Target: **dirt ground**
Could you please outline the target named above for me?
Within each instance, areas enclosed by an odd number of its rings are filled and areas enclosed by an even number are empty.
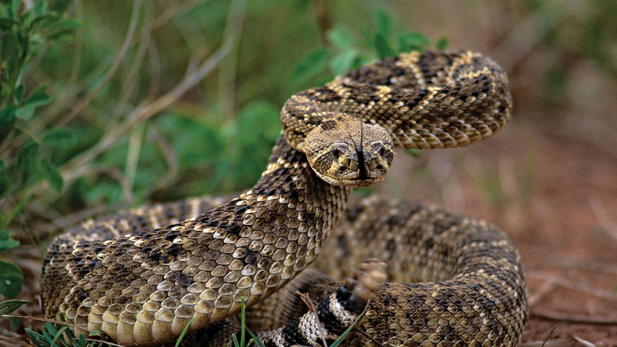
[[[385,182],[379,187],[380,193],[443,205],[452,210],[488,220],[506,230],[520,251],[526,274],[531,312],[524,338],[524,346],[547,346],[617,346],[617,158],[590,146],[537,129],[532,125],[515,123],[507,127],[493,139],[464,149],[424,152],[417,159],[400,152],[395,161],[395,165]],[[40,259],[19,255],[19,262],[26,275],[26,286],[21,297],[32,301],[21,313],[40,317],[37,294]]]

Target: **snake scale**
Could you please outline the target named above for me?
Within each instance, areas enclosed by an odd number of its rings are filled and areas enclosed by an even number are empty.
[[[459,346],[518,346],[527,317],[525,284],[518,255],[504,234],[484,222],[404,201],[386,201],[371,197],[348,203],[352,187],[372,185],[382,180],[393,160],[395,147],[427,149],[458,147],[477,142],[497,132],[510,119],[511,101],[505,74],[495,62],[474,52],[408,52],[364,66],[339,77],[326,85],[298,93],[289,99],[282,110],[283,135],[276,143],[265,171],[255,186],[238,197],[226,200],[206,198],[143,208],[86,222],[54,239],[43,265],[41,301],[47,318],[63,318],[75,325],[75,333],[100,330],[109,339],[125,346],[157,346],[175,341],[189,323],[195,345],[225,345],[235,327],[233,319],[245,299],[251,328],[268,330],[259,334],[266,345],[322,344],[315,332],[322,331],[327,343],[347,328],[369,302],[366,311],[345,343],[352,345]],[[314,269],[303,270],[316,259],[319,266],[338,280],[356,270],[342,286]],[[308,312],[295,293],[298,289],[319,302],[315,311]],[[358,263],[369,256],[387,261],[389,282],[380,286],[384,278],[381,263]]]

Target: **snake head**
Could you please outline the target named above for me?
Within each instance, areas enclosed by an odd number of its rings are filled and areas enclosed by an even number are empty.
[[[364,187],[381,182],[388,170],[394,157],[394,147],[391,137],[384,128],[378,125],[365,124],[360,119],[342,114],[338,114],[326,120],[308,134],[302,146],[307,156],[309,164],[319,177],[328,183],[337,186]]]

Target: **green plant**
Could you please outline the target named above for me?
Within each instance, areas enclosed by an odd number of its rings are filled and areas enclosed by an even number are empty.
[[[52,159],[53,152],[57,149],[67,149],[72,145],[73,135],[64,128],[50,128],[35,137],[26,130],[27,124],[36,121],[37,110],[52,101],[52,97],[45,91],[45,86],[27,82],[31,62],[44,48],[56,43],[65,41],[79,24],[47,8],[47,2],[37,1],[32,8],[26,10],[20,1],[13,0],[8,4],[0,4],[0,54],[2,61],[0,68],[0,198],[12,201],[12,209],[6,214],[0,212],[0,252],[19,246],[19,242],[11,238],[12,232],[8,229],[11,222],[19,213],[32,194],[32,186],[40,180],[45,179],[54,190],[61,191],[63,184],[63,179]],[[12,264],[0,260],[0,293],[10,298],[17,296],[20,292],[23,282],[23,277],[19,268]],[[20,135],[21,141],[14,141]]]
[[[365,28],[362,31],[363,35],[362,39],[355,37],[350,30],[342,26],[335,26],[327,32],[328,47],[317,48],[305,55],[295,66],[291,78],[293,84],[322,84],[330,80],[335,76],[356,68],[373,60],[382,59],[393,56],[403,52],[416,51],[421,51],[431,46],[430,40],[420,32],[398,29],[392,18],[386,11],[379,10],[375,13],[373,30]],[[435,48],[441,50],[447,48],[447,38],[441,38],[435,44]]]

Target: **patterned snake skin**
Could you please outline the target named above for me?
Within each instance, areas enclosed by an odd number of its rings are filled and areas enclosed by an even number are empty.
[[[510,119],[511,101],[504,72],[492,61],[472,52],[415,52],[380,61],[351,72],[325,86],[301,92],[287,101],[281,116],[285,136],[278,140],[265,172],[254,187],[238,197],[211,209],[198,202],[161,205],[86,223],[54,239],[42,269],[42,302],[47,317],[63,317],[76,326],[75,332],[99,330],[118,343],[129,346],[155,346],[175,341],[190,321],[190,332],[205,329],[206,343],[218,342],[207,331],[225,332],[230,318],[239,311],[242,297],[249,306],[261,305],[251,312],[270,330],[264,300],[274,292],[279,301],[292,308],[299,301],[276,293],[314,261],[344,213],[351,187],[371,185],[382,180],[394,156],[393,147],[438,148],[463,146],[491,136]],[[388,262],[392,281],[433,281],[422,284],[389,283],[377,293],[349,342],[354,345],[368,343],[415,346],[515,346],[519,343],[526,317],[526,296],[518,256],[507,239],[499,232],[478,221],[434,209],[366,200],[364,204],[390,206],[388,211],[363,207],[364,212],[348,211],[345,220],[349,228],[336,229],[335,245],[342,246],[321,257],[336,263],[336,252],[343,252],[353,269],[359,262],[349,254],[362,250],[381,250],[377,256]],[[328,333],[354,307],[354,293],[325,279],[316,281],[303,274],[289,284],[299,289],[314,281],[315,295],[340,288],[318,305]],[[287,345],[303,341],[317,345],[303,334],[318,323],[305,315],[298,322],[283,321],[288,327],[261,334],[268,345]],[[349,274],[349,263],[339,269]],[[286,314],[291,319],[299,317],[294,313]]]

